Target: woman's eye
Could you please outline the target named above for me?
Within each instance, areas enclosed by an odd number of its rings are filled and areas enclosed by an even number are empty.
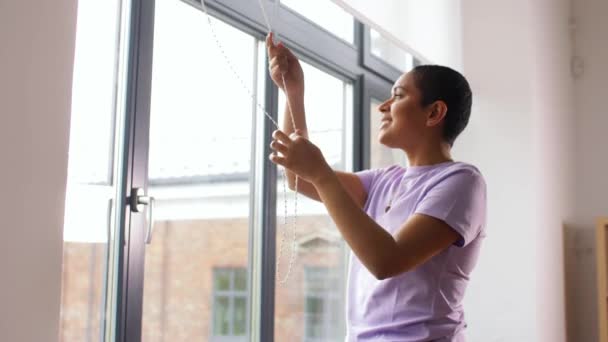
[[[398,99],[399,98],[403,97],[402,96],[402,94],[394,94],[393,97]]]

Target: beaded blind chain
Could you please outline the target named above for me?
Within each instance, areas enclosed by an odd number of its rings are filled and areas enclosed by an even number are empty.
[[[279,272],[280,263],[284,248],[287,231],[287,218],[288,214],[287,193],[287,175],[285,169],[282,169],[283,173],[284,216],[283,217],[283,224],[285,227],[282,232],[279,252],[277,257],[276,271],[279,284],[285,284],[289,277],[296,257],[295,248],[297,220],[298,198],[297,194],[298,190],[298,177],[295,178],[294,197],[294,211],[292,227],[291,252],[285,277],[281,279]],[[279,125],[266,110],[257,100],[251,89],[245,83],[236,70],[232,62],[226,53],[224,48],[217,36],[213,23],[205,5],[205,0],[201,0],[202,9],[206,16],[209,28],[216,45],[223,57],[227,65],[232,73],[239,82],[241,86],[245,89],[256,105],[273,124],[279,129]],[[284,76],[282,74],[283,87],[287,100],[287,105],[290,111],[294,133],[296,129],[295,122],[289,101],[289,97]],[[269,32],[273,32],[272,31],[262,0],[258,0],[259,6],[261,10]],[[277,0],[276,6],[279,6],[281,0]]]

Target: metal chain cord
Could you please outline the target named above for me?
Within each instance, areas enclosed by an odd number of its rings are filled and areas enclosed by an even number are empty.
[[[279,272],[280,263],[285,244],[287,229],[288,206],[287,193],[287,173],[283,167],[283,183],[284,209],[283,224],[285,227],[282,232],[279,252],[277,256],[277,260],[276,271],[279,284],[285,284],[289,278],[296,256],[295,250],[296,246],[297,211],[298,207],[298,189],[299,177],[295,177],[294,198],[294,212],[292,224],[292,231],[291,252],[285,277],[281,279]],[[205,5],[205,0],[201,0],[202,9],[206,16],[210,31],[217,47],[230,70],[240,84],[247,92],[256,105],[273,124],[279,129],[279,125],[262,105],[257,100],[251,89],[245,83],[236,70],[232,62],[226,53],[224,48],[217,36],[213,23]],[[287,92],[284,75],[282,75],[283,87],[287,101],[286,105],[289,107],[294,132],[296,129],[295,122],[289,101],[289,96]],[[272,31],[262,0],[258,0],[259,6],[260,7],[269,32],[273,32]],[[281,3],[277,0],[276,7]]]

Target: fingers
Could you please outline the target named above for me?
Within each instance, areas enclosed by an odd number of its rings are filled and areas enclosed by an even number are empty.
[[[283,55],[277,55],[273,57],[271,57],[269,63],[269,67],[271,68],[276,66],[287,67],[288,63],[287,58]]]
[[[290,140],[291,138],[292,143],[298,143],[303,140],[308,140],[305,136],[304,131],[300,129],[296,129],[294,132],[289,135]]]
[[[278,51],[278,49],[276,45],[274,44],[273,40],[273,36],[272,32],[268,34],[266,38],[266,45],[268,52],[269,59],[277,55]]]
[[[279,66],[275,66],[270,70],[270,74],[273,80],[277,81],[277,83],[281,88],[283,84],[281,77],[281,76],[285,74],[285,70],[284,72]]]
[[[287,60],[284,56],[278,55],[270,59],[269,65],[269,69],[273,74],[276,73],[285,74],[288,70],[288,62]]]
[[[284,166],[286,165],[286,160],[285,158],[280,156],[275,153],[273,153],[269,155],[269,159],[274,163],[279,165]]]
[[[275,140],[272,141],[270,145],[271,148],[274,152],[270,154],[269,159],[274,163],[285,167],[287,163],[287,160],[286,156],[289,150],[288,145],[291,145],[291,140],[285,133],[280,130],[275,130],[272,135]],[[281,153],[282,155],[277,154]]]
[[[280,130],[275,130],[272,135],[273,138],[279,141],[284,145],[288,147],[289,146],[291,145],[292,141],[290,138],[290,137]]]
[[[287,146],[276,140],[273,140],[270,145],[271,149],[282,154],[282,155],[286,155],[288,153],[288,149]]]
[[[285,45],[281,42],[280,41],[277,45],[278,51],[283,54],[289,60],[297,60],[297,58],[289,48],[285,47]]]
[[[273,41],[273,34],[271,31],[266,37],[266,47],[269,48],[275,48],[275,45]]]
[[[272,32],[266,36],[265,42],[268,52],[268,57],[271,59],[276,56],[280,56],[288,61],[297,60],[297,58],[290,49],[285,46],[282,42],[275,44],[273,40],[274,36]]]

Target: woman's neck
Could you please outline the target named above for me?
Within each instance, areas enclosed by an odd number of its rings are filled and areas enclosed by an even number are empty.
[[[409,162],[409,166],[419,166],[432,165],[452,161],[451,152],[451,147],[448,143],[442,143],[423,146],[419,146],[418,148],[410,150],[405,150],[405,152]]]

